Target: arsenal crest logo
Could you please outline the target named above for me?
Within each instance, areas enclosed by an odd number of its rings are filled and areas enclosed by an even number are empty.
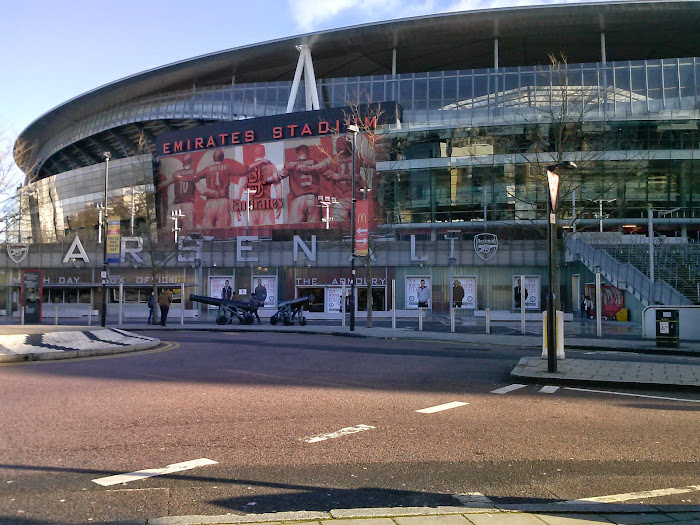
[[[26,243],[13,242],[15,243],[7,243],[7,249],[8,255],[12,261],[16,263],[20,263],[28,255],[29,245]]]
[[[493,257],[497,251],[498,247],[498,239],[495,234],[487,233],[476,234],[474,238],[474,249],[476,253],[482,260],[487,261]]]

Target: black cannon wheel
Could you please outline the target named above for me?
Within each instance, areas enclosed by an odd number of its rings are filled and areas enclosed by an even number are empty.
[[[221,315],[216,318],[216,323],[219,325],[224,325],[228,323],[228,319],[225,315]]]
[[[270,318],[270,322],[272,325],[276,325],[279,320],[279,316],[277,314],[273,314]]]

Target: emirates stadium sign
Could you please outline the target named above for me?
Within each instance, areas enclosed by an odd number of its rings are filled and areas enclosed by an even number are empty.
[[[159,152],[156,191],[162,218],[177,212],[182,235],[198,233],[220,239],[230,239],[242,233],[269,235],[274,229],[338,229],[346,232],[349,226],[353,184],[366,192],[368,210],[376,209],[372,187],[376,179],[374,129],[379,126],[399,122],[400,108],[395,102],[307,112],[216,124],[160,135],[156,144]],[[322,197],[331,203],[326,222],[318,202]],[[349,123],[358,123],[359,133],[344,133]],[[358,243],[364,242],[369,224],[358,233]],[[170,227],[164,219],[161,225],[165,229]],[[367,251],[367,246],[359,246],[358,251]]]

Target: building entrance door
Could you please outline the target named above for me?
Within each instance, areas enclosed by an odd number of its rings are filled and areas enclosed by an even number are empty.
[[[315,297],[314,301],[309,307],[308,311],[314,313],[321,312],[322,314],[325,310],[325,287],[308,287],[298,286],[296,289],[296,298],[312,295]]]
[[[372,294],[373,298],[372,307],[372,311],[386,311],[386,286],[372,286]],[[367,290],[366,286],[357,288],[358,303],[357,304],[357,311],[367,311]]]

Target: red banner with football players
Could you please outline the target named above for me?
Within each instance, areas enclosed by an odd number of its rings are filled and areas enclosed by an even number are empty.
[[[326,228],[321,201],[330,202],[329,227],[338,229],[349,227],[352,187],[353,150],[351,137],[325,135],[314,137],[224,147],[160,157],[157,191],[163,227],[172,210],[180,210],[184,217],[181,224],[183,236],[195,231],[218,238],[231,238],[242,233],[259,234],[282,228],[297,229]],[[367,137],[359,133],[355,150],[355,188],[358,199],[371,194],[375,171],[374,153]],[[375,207],[368,205],[367,213]]]

